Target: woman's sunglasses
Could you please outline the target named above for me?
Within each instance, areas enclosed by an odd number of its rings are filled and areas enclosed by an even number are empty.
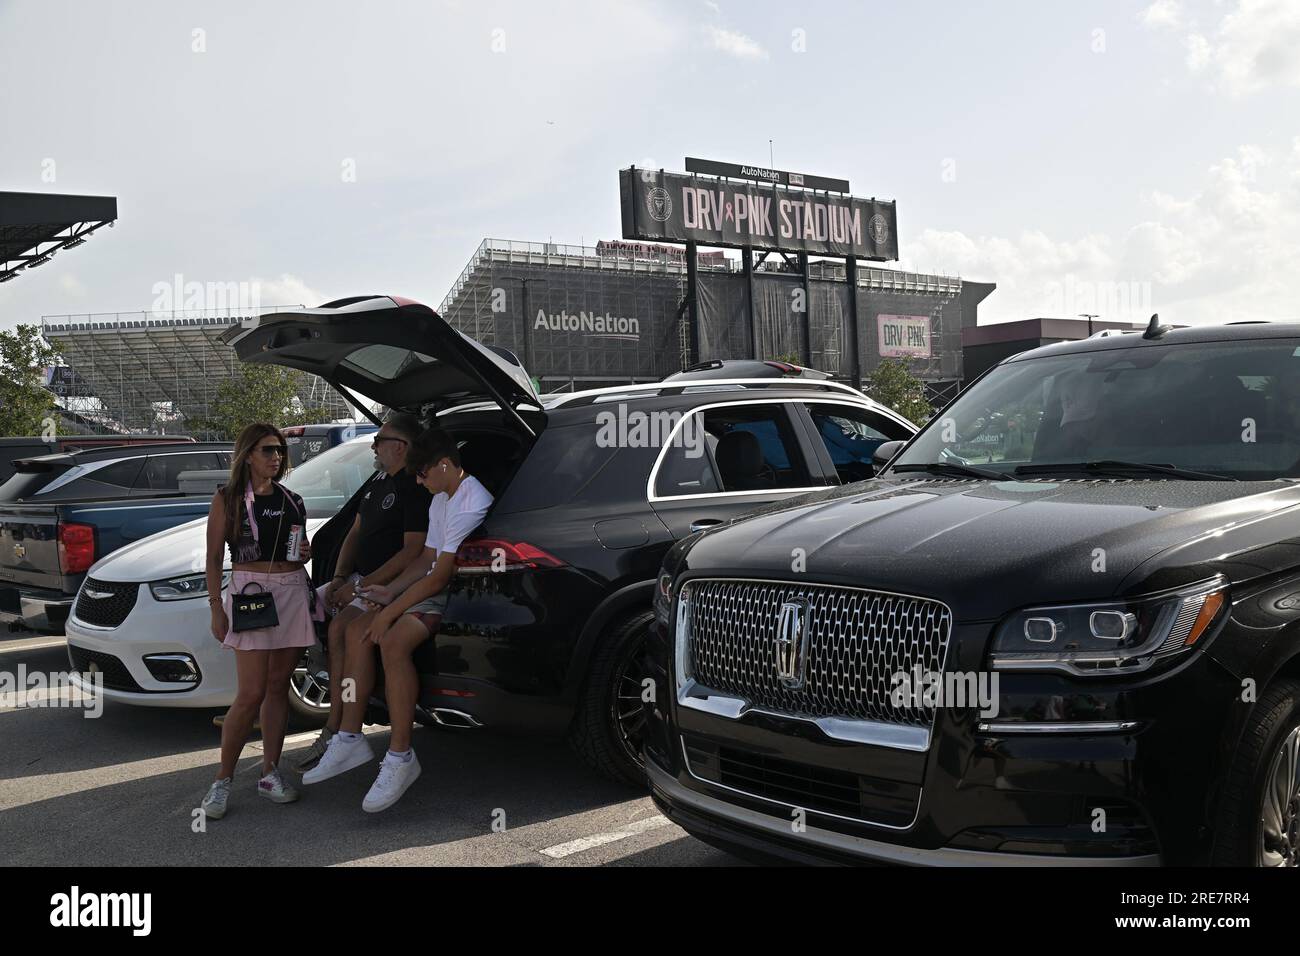
[[[283,445],[271,445],[258,448],[257,451],[266,458],[269,458],[277,456],[283,458],[287,456],[288,452],[287,446]]]

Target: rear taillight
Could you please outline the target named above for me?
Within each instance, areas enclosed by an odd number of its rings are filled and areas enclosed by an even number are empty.
[[[92,566],[95,560],[94,528],[88,525],[75,523],[67,523],[58,525],[58,543],[60,566],[63,574],[73,574],[85,572]]]
[[[457,574],[485,574],[499,572],[564,567],[566,563],[539,548],[525,542],[514,542],[501,539],[482,538],[464,542],[457,553]]]
[[[799,371],[798,367],[788,363],[777,361],[770,361],[764,363],[783,372],[785,374],[795,373]]]

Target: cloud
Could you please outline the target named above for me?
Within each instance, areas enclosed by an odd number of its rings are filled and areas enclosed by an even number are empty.
[[[714,49],[739,59],[764,60],[769,58],[768,52],[756,41],[743,34],[714,26],[707,26],[705,30]]]
[[[1157,0],[1142,12],[1139,19],[1145,26],[1164,28],[1172,28],[1180,26],[1183,21],[1183,12],[1181,3],[1177,0]]]
[[[297,276],[283,272],[278,278],[268,279],[255,279],[260,306],[299,305],[314,307],[331,300],[331,297],[317,291]]]
[[[1292,0],[1239,0],[1232,11],[1221,18],[1216,28],[1209,32],[1194,30],[1195,23],[1188,24],[1177,0],[1158,0],[1144,10],[1139,19],[1149,27],[1170,30],[1188,30],[1183,39],[1186,65],[1191,72],[1208,75],[1216,86],[1233,95],[1242,95],[1277,86],[1287,87],[1300,86],[1300,4]]]
[[[58,282],[60,290],[68,295],[78,298],[84,298],[86,294],[86,289],[84,284],[74,275],[70,273],[64,273],[60,275]]]
[[[1072,317],[1081,312],[1096,312],[1109,320],[1141,322],[1154,310],[1178,323],[1193,324],[1248,319],[1299,319],[1291,278],[1300,255],[1300,141],[1299,137],[1274,151],[1248,144],[1206,168],[1199,190],[1179,197],[1155,190],[1140,197],[1137,220],[1117,234],[1063,238],[1029,230],[1015,237],[971,236],[955,231],[927,230],[908,245],[903,267],[919,271],[957,273],[968,279],[997,282],[998,289],[980,308],[985,322],[1041,317]]]

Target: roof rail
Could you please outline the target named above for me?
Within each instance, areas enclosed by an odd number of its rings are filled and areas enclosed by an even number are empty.
[[[630,394],[636,397],[648,396],[652,394],[677,395],[692,389],[711,390],[719,386],[732,387],[756,387],[805,389],[843,392],[860,397],[864,395],[861,391],[845,384],[827,380],[772,378],[755,379],[721,379],[633,384],[622,386],[611,386],[571,393],[552,393],[540,396],[550,409],[593,403],[603,396],[609,395]],[[550,404],[547,399],[556,394],[564,395],[559,401]]]

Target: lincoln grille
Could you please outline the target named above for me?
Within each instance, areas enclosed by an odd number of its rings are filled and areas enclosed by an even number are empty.
[[[933,726],[934,709],[920,702],[926,685],[916,686],[915,668],[919,666],[922,678],[941,673],[952,626],[950,610],[940,602],[864,589],[774,581],[700,580],[688,582],[683,593],[689,608],[688,675],[707,688],[747,699],[754,707],[804,717],[834,717],[922,727]],[[809,602],[804,620],[809,636],[801,688],[791,689],[778,679],[777,626],[782,603],[800,598]],[[893,698],[896,675],[906,674],[917,691],[896,704]]]

